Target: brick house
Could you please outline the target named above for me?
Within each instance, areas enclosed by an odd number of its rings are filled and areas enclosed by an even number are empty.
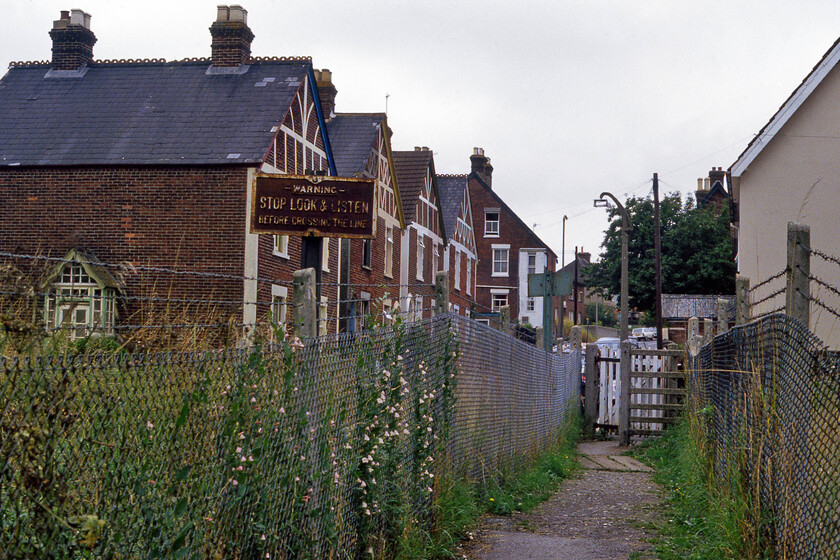
[[[443,263],[440,258],[445,246],[445,237],[433,153],[427,148],[417,148],[413,151],[394,151],[394,158],[399,184],[402,206],[407,226],[401,238],[402,253],[401,284],[401,298],[403,310],[409,318],[415,320],[431,316],[434,290],[435,274]]]
[[[340,239],[338,246],[339,277],[335,295],[340,307],[337,311],[339,332],[343,332],[364,326],[357,324],[370,314],[389,313],[399,300],[401,279],[400,275],[404,258],[400,240],[405,229],[405,222],[390,139],[391,133],[385,113],[333,113],[336,88],[328,75],[322,71],[319,84],[325,114],[330,115],[327,120],[327,128],[339,176],[377,178],[377,226],[375,239]]]
[[[450,303],[453,312],[470,317],[477,311],[476,298],[476,284],[478,259],[468,184],[468,177],[464,175],[439,175],[438,186],[441,198],[441,205],[447,239],[444,258],[444,269],[449,271]]]
[[[47,326],[113,332],[125,326],[165,320],[166,300],[180,299],[191,316],[250,327],[266,314],[272,303],[277,316],[284,318],[292,271],[300,267],[301,239],[249,233],[250,187],[256,172],[302,174],[316,172],[336,174],[310,58],[252,58],[249,48],[254,35],[247,24],[247,12],[238,6],[220,6],[211,29],[211,58],[179,61],[96,61],[93,56],[94,35],[90,28],[90,16],[81,11],[63,12],[50,32],[53,43],[52,63],[14,63],[0,82],[0,214],[0,252],[39,257],[21,262],[32,264],[46,258],[70,259],[55,266],[44,285],[44,320]],[[338,251],[327,250],[324,282],[338,283]]]
[[[492,187],[492,175],[493,167],[481,148],[475,148],[471,160],[471,172],[468,177],[472,214],[479,224],[476,239],[478,265],[476,275],[476,300],[480,313],[488,310],[495,312],[504,307],[509,307],[511,320],[530,324],[538,329],[543,327],[543,299],[528,297],[527,286],[528,275],[547,271],[555,272],[557,256],[517,215],[502,199]],[[559,315],[559,298],[553,298],[555,325]]]

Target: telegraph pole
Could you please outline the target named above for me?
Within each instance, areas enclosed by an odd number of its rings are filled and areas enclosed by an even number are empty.
[[[661,244],[659,190],[658,173],[653,173],[653,180],[654,206],[654,232],[655,254],[655,279],[656,301],[656,326],[657,346],[658,350],[663,348],[662,317],[662,297],[661,274]]]

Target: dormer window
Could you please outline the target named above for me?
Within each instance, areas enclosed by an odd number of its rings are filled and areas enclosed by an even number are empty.
[[[45,323],[48,329],[58,332],[65,332],[72,339],[113,334],[116,314],[115,299],[120,289],[117,280],[94,257],[75,250],[70,252],[48,277],[45,292]]]

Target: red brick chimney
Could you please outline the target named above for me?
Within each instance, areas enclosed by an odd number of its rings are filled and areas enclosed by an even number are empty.
[[[471,166],[471,171],[478,174],[488,186],[492,188],[492,174],[493,168],[490,162],[490,158],[485,157],[483,148],[475,147],[473,155],[470,156]]]
[[[61,11],[60,19],[54,21],[53,27],[49,34],[53,41],[52,52],[52,70],[78,70],[93,61],[92,49],[97,40],[90,28],[91,16],[81,10],[75,9],[70,11]]]
[[[314,73],[323,115],[325,120],[329,120],[335,113],[335,99],[337,94],[337,90],[332,81],[331,76],[331,71],[327,69],[319,70],[315,69]]]
[[[217,9],[217,19],[210,28],[212,39],[211,47],[212,51],[212,65],[219,67],[235,67],[249,62],[251,57],[251,43],[254,38],[254,34],[247,25],[247,11],[238,5],[226,6],[220,5]]]

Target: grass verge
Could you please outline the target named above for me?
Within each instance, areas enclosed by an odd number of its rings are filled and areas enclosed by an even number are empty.
[[[435,505],[438,524],[434,533],[420,535],[413,533],[402,540],[397,558],[404,559],[438,559],[455,557],[459,545],[473,527],[482,514],[509,515],[516,511],[524,512],[532,509],[556,493],[562,480],[571,476],[580,468],[576,448],[580,432],[578,414],[568,419],[555,446],[538,457],[527,466],[509,469],[481,485],[474,484],[459,480],[446,480],[438,483],[442,489]]]
[[[686,419],[666,432],[663,437],[638,446],[632,454],[656,470],[655,479],[666,491],[664,521],[658,528],[659,535],[654,544],[657,557],[662,560],[688,559],[693,560],[755,559],[764,557],[754,544],[755,528],[749,529],[752,510],[749,495],[734,476],[724,483],[714,480],[703,444],[696,435],[700,432],[692,426],[699,426],[703,412],[693,421]]]

